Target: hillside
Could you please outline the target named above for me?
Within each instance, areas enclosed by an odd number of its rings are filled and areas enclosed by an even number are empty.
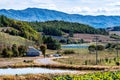
[[[19,45],[27,45],[25,46],[33,45],[35,43],[31,41],[24,38],[18,36],[14,36],[1,32],[0,33],[0,46],[1,44],[8,45],[16,44]]]
[[[88,25],[84,24],[69,22],[62,21],[58,21],[54,20],[56,21],[52,21],[40,22],[29,22],[29,23],[32,27],[33,28],[37,30],[38,32],[42,32],[46,34],[47,35],[61,36],[62,34],[67,33],[71,34],[76,33],[80,33],[87,34],[85,33],[90,34],[100,34],[107,35],[108,33],[103,29],[96,29]]]
[[[16,36],[20,36],[27,39],[34,41],[36,41],[36,42],[40,40],[40,34],[36,31],[31,28],[31,26],[26,23],[26,22],[14,20],[6,17],[4,16],[0,16],[0,27],[3,28],[2,32],[8,33],[8,34]]]
[[[15,20],[28,21],[41,21],[60,20],[72,22],[76,22],[80,23],[87,24],[96,28],[103,28],[115,26],[119,26],[120,24],[120,16],[106,16],[102,15],[98,16],[82,15],[76,14],[68,14],[63,12],[51,10],[44,9],[34,8],[26,8],[28,9],[20,10],[12,10],[14,9],[6,10],[4,9],[0,10],[0,14],[4,15],[10,18],[17,19]]]
[[[108,27],[107,30],[110,31],[120,31],[120,26],[116,26],[112,27]]]

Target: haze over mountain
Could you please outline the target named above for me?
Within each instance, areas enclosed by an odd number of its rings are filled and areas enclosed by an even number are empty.
[[[119,26],[120,24],[120,16],[106,16],[102,15],[96,16],[86,15],[72,14],[68,14],[63,12],[52,10],[45,9],[35,8],[26,8],[28,9],[21,10],[17,10],[9,9],[11,10],[1,9],[0,11],[0,15],[4,15],[10,18],[16,19],[17,20],[28,21],[32,22],[30,21],[45,21],[56,20],[60,20],[72,22],[75,22],[87,24],[96,28],[103,28],[115,26]]]

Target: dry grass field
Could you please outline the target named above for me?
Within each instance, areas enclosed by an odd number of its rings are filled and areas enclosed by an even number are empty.
[[[96,61],[96,57],[95,52],[90,54],[88,50],[86,49],[70,49],[68,50],[72,50],[76,52],[76,54],[65,55],[68,57],[66,58],[64,58],[60,59],[62,58],[58,59],[55,59],[55,61],[57,61],[61,63],[75,65],[95,65]],[[117,65],[115,64],[116,58],[115,59],[116,56],[116,51],[115,50],[113,51],[103,50],[105,51],[98,51],[98,57],[99,61],[100,61],[98,65],[106,66]],[[120,59],[118,60],[119,62],[120,60]]]
[[[103,42],[107,42],[113,40],[112,38],[109,38],[109,36],[101,35],[89,34],[74,34],[73,39],[82,39],[88,42],[93,42],[95,37],[93,36],[99,36],[99,40]]]

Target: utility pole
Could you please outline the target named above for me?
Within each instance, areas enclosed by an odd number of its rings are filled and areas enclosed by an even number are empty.
[[[119,40],[117,38],[116,43],[116,57],[118,58],[119,57],[118,46],[119,43],[118,42]]]
[[[100,36],[94,36],[94,37],[96,44],[96,66],[98,63],[98,52],[97,48],[99,37]]]

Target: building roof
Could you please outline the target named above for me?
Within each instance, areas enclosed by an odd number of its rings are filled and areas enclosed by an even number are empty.
[[[42,52],[38,50],[31,46],[30,46],[28,50],[26,51],[29,52]]]

